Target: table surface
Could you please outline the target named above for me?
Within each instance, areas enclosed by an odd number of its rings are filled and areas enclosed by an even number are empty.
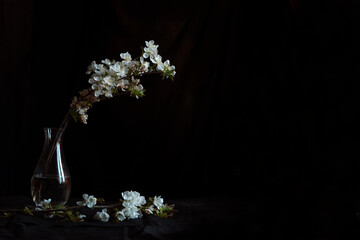
[[[53,220],[19,214],[9,218],[0,217],[0,240],[5,239],[111,239],[124,239],[149,240],[164,239],[168,240],[183,239],[239,239],[243,240],[252,239],[343,239],[360,239],[359,220],[356,216],[350,219],[341,219],[341,226],[327,225],[326,221],[316,222],[312,225],[306,224],[303,219],[291,219],[288,214],[289,210],[271,209],[257,200],[241,197],[233,197],[225,198],[215,197],[212,198],[186,199],[167,201],[169,204],[173,203],[178,211],[172,218],[164,219],[147,215],[139,219],[129,220],[119,223],[105,223],[88,220],[79,223],[63,222],[57,222]],[[27,204],[31,204],[30,198],[22,197],[0,197],[0,209],[9,208],[21,208]],[[343,234],[340,238],[334,236],[336,234]]]
[[[53,220],[21,214],[18,214],[10,218],[0,218],[0,239],[112,239],[210,239],[232,239],[235,234],[239,235],[234,239],[253,239],[252,237],[261,234],[260,229],[255,226],[255,208],[250,204],[247,206],[239,204],[239,199],[235,198],[230,199],[208,198],[200,199],[185,199],[181,200],[167,201],[169,203],[174,203],[175,207],[178,211],[173,217],[166,219],[159,218],[154,216],[146,215],[139,219],[129,220],[119,223],[108,222],[106,223],[89,220],[80,223],[64,222],[57,222]],[[0,209],[9,208],[22,208],[25,204],[31,204],[30,198],[18,197],[0,197]],[[248,222],[247,226],[240,226],[238,222]],[[239,233],[239,228],[243,228]],[[238,215],[240,210],[242,214]]]

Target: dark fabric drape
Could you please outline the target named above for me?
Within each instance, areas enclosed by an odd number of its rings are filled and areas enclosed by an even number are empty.
[[[139,100],[125,96],[96,104],[89,112],[88,125],[71,123],[64,137],[65,152],[72,176],[73,196],[79,196],[85,192],[116,199],[121,191],[133,189],[148,194],[159,194],[175,198],[217,195],[251,195],[263,200],[275,220],[285,224],[287,217],[309,227],[318,227],[322,233],[339,224],[339,219],[348,219],[357,210],[359,198],[358,182],[359,132],[359,4],[355,1],[319,1],[309,4],[304,1],[293,0],[274,3],[253,1],[111,1],[0,1],[0,61],[2,142],[0,168],[0,195],[29,195],[29,182],[43,145],[42,127],[58,126],[66,112],[73,96],[80,90],[88,87],[86,67],[93,60],[99,61],[105,58],[118,59],[120,53],[128,51],[134,56],[139,55],[145,40],[155,40],[160,46],[158,52],[176,66],[177,75],[174,82],[148,77],[143,82],[147,96]]]

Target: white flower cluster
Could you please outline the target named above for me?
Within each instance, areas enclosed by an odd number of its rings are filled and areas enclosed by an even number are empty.
[[[149,41],[145,41],[146,47],[144,48],[144,52],[142,56],[146,59],[149,58],[152,63],[156,64],[156,69],[159,71],[163,72],[165,75],[174,77],[176,73],[175,70],[175,66],[172,66],[171,67],[169,59],[164,62],[162,62],[162,58],[158,53],[158,49],[157,49],[159,45],[155,45],[153,40]]]
[[[92,94],[91,93],[91,89],[85,89],[79,92],[79,98],[75,95],[70,106],[74,110],[72,114],[73,114],[73,117],[78,116],[80,121],[86,124],[87,122],[88,117],[87,112],[89,110],[93,103],[98,102],[101,100]]]
[[[101,212],[97,212],[94,216],[94,220],[105,222],[107,222],[109,220],[110,216],[107,212],[107,211],[106,207],[104,210],[103,208]]]
[[[87,74],[91,74],[89,81],[91,88],[82,91],[79,98],[74,97],[71,106],[75,110],[71,111],[73,116],[76,120],[80,119],[83,123],[87,123],[87,112],[93,104],[103,98],[110,98],[119,93],[120,92],[127,92],[131,95],[137,98],[144,96],[145,90],[140,82],[140,77],[145,74],[150,73],[159,73],[163,75],[163,78],[172,78],[176,75],[175,66],[171,66],[169,59],[162,63],[162,58],[158,53],[158,47],[152,39],[151,41],[145,41],[146,46],[144,49],[141,57],[135,59],[127,52],[120,54],[122,61],[118,61],[106,59],[101,61],[99,64],[94,61],[88,66]],[[150,59],[150,61],[146,61],[146,59]]]
[[[160,210],[164,205],[163,200],[164,199],[160,197],[162,196],[157,197],[159,196],[155,196],[153,200],[154,205]]]
[[[134,72],[138,71],[140,75],[147,72],[148,66],[142,65],[137,61],[132,61],[131,55],[128,52],[120,54],[120,57],[124,60],[120,62],[115,60],[111,61],[108,59],[102,60],[100,64],[97,64],[94,60],[88,68],[87,74],[92,74],[90,80],[89,78],[89,83],[93,85],[91,87],[94,91],[94,96],[97,97],[104,95],[107,97],[113,97],[113,94],[118,92],[119,88],[120,89],[125,92],[127,89],[134,88],[140,91],[144,88],[139,84],[140,80],[134,77]]]
[[[122,196],[124,200],[122,204],[124,208],[116,213],[116,218],[120,221],[122,221],[126,219],[126,218],[131,219],[135,219],[141,216],[141,212],[138,208],[147,203],[144,196],[141,196],[139,192],[133,191],[126,191],[122,193]]]
[[[77,205],[82,206],[87,206],[88,208],[92,208],[96,205],[97,201],[97,198],[96,198],[92,195],[89,196],[88,194],[83,194],[82,197],[83,195],[83,200],[81,201],[76,201]]]
[[[148,205],[144,207],[145,204],[147,203],[144,196],[141,196],[139,192],[135,191],[126,191],[121,194],[123,199],[121,200],[121,204],[123,208],[119,211],[116,211],[113,216],[119,221],[123,221],[127,219],[134,219],[142,217],[142,210],[148,214],[155,214],[156,211],[161,209],[165,206],[163,198],[156,196],[152,199]],[[97,203],[97,198],[92,195],[83,194],[83,201],[77,201],[77,205],[82,206],[86,206],[89,208],[94,208]],[[94,216],[94,220],[105,222],[109,221],[110,217],[109,213],[107,208],[103,208],[101,212],[97,212]],[[78,215],[82,219],[86,217],[85,215]]]
[[[164,205],[163,202],[163,198],[160,197],[162,196],[157,197],[156,195],[153,200],[153,205],[151,205],[147,208],[144,211],[148,214],[154,214],[156,211],[156,207],[159,211]]]

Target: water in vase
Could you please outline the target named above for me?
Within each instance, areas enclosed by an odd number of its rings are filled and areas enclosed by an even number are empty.
[[[71,178],[66,176],[62,177],[55,176],[53,177],[50,176],[44,177],[41,175],[34,175],[31,180],[31,192],[32,198],[35,204],[39,205],[41,201],[47,199],[51,198],[51,204],[54,206],[60,204],[65,205],[69,198],[71,190]]]

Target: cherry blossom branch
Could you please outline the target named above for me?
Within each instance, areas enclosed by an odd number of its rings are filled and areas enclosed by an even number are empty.
[[[64,221],[81,222],[87,217],[78,211],[74,212],[72,210],[88,208],[93,209],[102,209],[101,212],[97,212],[92,218],[106,223],[111,218],[116,222],[120,222],[126,219],[134,219],[142,217],[142,213],[149,214],[164,218],[171,217],[176,211],[173,206],[163,202],[163,198],[155,196],[154,198],[150,198],[146,201],[144,196],[141,196],[137,191],[126,191],[121,194],[123,199],[120,199],[118,203],[95,205],[98,203],[102,203],[105,201],[101,198],[97,199],[93,195],[83,194],[83,200],[75,202],[78,205],[69,207],[62,205],[51,206],[51,199],[43,200],[35,209],[31,209],[27,206],[23,209],[1,209],[0,211],[3,217],[8,217],[13,216],[14,213],[22,213],[30,215],[41,214],[46,218],[51,218],[56,217],[57,220]]]

